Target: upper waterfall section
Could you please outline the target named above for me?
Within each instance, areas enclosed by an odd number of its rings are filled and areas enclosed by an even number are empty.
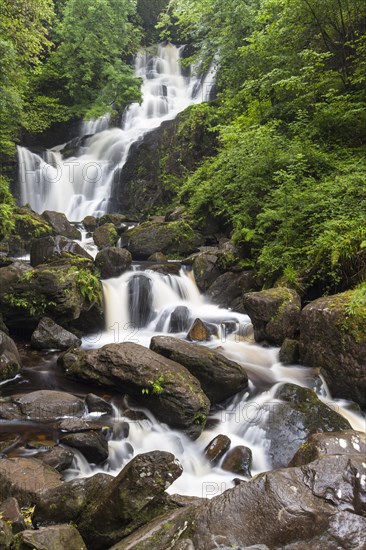
[[[42,156],[35,154],[23,147],[18,147],[20,192],[21,204],[29,203],[34,210],[40,213],[46,210],[53,210],[65,213],[71,221],[80,221],[87,215],[99,216],[108,211],[109,203],[113,181],[126,161],[130,147],[135,142],[141,140],[144,134],[160,126],[162,122],[173,119],[188,106],[208,100],[214,78],[212,70],[205,78],[194,76],[183,76],[180,61],[182,49],[171,44],[158,45],[156,53],[142,52],[137,55],[135,62],[136,75],[142,79],[142,104],[131,104],[123,115],[121,128],[109,128],[109,117],[105,116],[95,121],[84,122],[81,129],[81,136],[92,134],[87,140],[77,156],[64,159],[61,152],[62,145],[46,152]]]

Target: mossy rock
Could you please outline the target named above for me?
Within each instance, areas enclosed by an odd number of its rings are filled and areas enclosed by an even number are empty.
[[[53,235],[55,232],[49,223],[38,214],[32,210],[27,206],[22,207],[17,207],[14,209],[13,216],[15,226],[11,234],[7,240],[2,243],[2,250],[6,246],[6,251],[10,254],[20,256],[29,253],[32,241],[34,239]]]
[[[178,221],[174,222],[146,222],[127,232],[124,237],[134,260],[145,260],[155,253],[160,252],[166,255],[181,258],[195,251],[202,243],[202,236],[197,232],[185,221]]]
[[[119,237],[114,224],[110,223],[105,223],[105,224],[97,228],[94,233],[93,238],[95,243],[99,249],[110,247],[116,245]]]
[[[334,397],[347,398],[355,401],[362,407],[366,406],[366,299],[362,297],[362,293],[358,290],[321,298],[310,303],[302,310],[300,325],[300,359],[305,365],[316,368],[320,368]]]

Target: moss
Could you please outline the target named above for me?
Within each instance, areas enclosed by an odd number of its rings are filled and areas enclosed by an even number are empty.
[[[4,303],[10,306],[21,310],[32,317],[39,317],[43,315],[47,307],[51,305],[56,306],[56,302],[48,301],[43,294],[38,294],[33,290],[31,291],[23,292],[20,296],[12,293],[8,293],[4,295],[2,299]]]

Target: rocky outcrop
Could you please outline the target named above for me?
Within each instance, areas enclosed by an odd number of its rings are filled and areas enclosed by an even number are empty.
[[[321,298],[307,305],[303,310],[301,316],[300,349],[300,358],[303,364],[320,369],[323,374],[333,396],[347,398],[355,401],[363,407],[366,405],[366,314],[365,307],[361,305],[354,311],[349,308],[353,298],[353,292],[347,292],[342,294]]]
[[[73,334],[59,326],[51,318],[43,317],[41,320],[36,329],[33,333],[31,339],[32,348],[41,350],[45,349],[66,350],[71,347],[81,346],[81,340]]]
[[[254,329],[254,335],[257,342],[265,341],[273,345],[280,346],[286,338],[293,338],[298,334],[301,308],[301,301],[299,295],[293,290],[281,287],[244,294],[243,299],[244,308],[251,319]]]
[[[195,251],[202,242],[202,238],[187,222],[181,221],[175,222],[145,222],[124,234],[124,241],[135,260],[146,260],[153,254],[157,252],[161,252],[165,255],[173,255],[179,257],[183,257]]]
[[[54,231],[50,224],[46,222],[46,220],[27,206],[22,207],[17,207],[14,209],[13,216],[15,226],[7,240],[1,243],[1,250],[7,254],[22,257],[30,251],[32,241],[39,238],[53,235]]]
[[[33,267],[52,261],[59,258],[67,257],[70,255],[85,258],[93,262],[93,258],[77,243],[70,239],[62,236],[57,236],[53,237],[46,237],[34,240],[31,247],[30,262]]]
[[[268,458],[273,468],[286,466],[300,447],[302,443],[306,441],[311,434],[322,432],[337,432],[351,429],[351,425],[345,418],[323,403],[312,390],[291,384],[283,384],[276,392],[274,396],[276,400],[258,408],[254,421],[259,421],[268,442]]]
[[[51,227],[56,235],[61,235],[71,239],[81,240],[81,234],[79,230],[69,222],[64,213],[46,210],[42,214],[42,216]]]
[[[248,378],[242,366],[228,359],[223,355],[215,350],[195,344],[189,343],[173,337],[159,336],[151,339],[150,349],[184,366],[194,376],[199,380],[203,390],[212,403],[217,403],[226,399],[245,389],[248,384]]]
[[[119,237],[114,225],[111,223],[107,223],[95,229],[93,236],[94,242],[100,250],[107,247],[115,246],[117,243]]]
[[[173,120],[163,122],[160,127],[144,135],[143,139],[135,143],[131,146],[127,160],[121,171],[119,178],[114,183],[112,190],[112,200],[115,207],[121,212],[146,214],[159,207],[168,205],[173,197],[184,176],[190,171],[194,171],[204,157],[214,154],[217,145],[215,135],[212,131],[208,131],[210,122],[207,110],[203,111],[201,106],[193,106],[181,113]]]
[[[4,332],[0,331],[0,382],[14,377],[21,371],[21,359],[17,348],[13,340],[8,336]]]
[[[128,250],[116,247],[102,249],[96,256],[95,263],[101,274],[101,278],[105,279],[113,277],[118,277],[130,268],[132,261],[132,256]]]
[[[103,386],[132,395],[144,406],[150,409],[160,421],[168,423],[172,427],[183,430],[193,438],[198,437],[204,427],[210,404],[199,383],[185,367],[137,344],[129,343],[109,344],[97,350],[72,350],[64,354],[60,360],[67,376],[76,379],[83,380]]]
[[[243,312],[242,299],[242,295],[256,288],[254,276],[252,271],[245,271],[237,273],[229,271],[217,277],[217,278],[209,287],[207,291],[207,295],[213,303],[217,304],[220,307],[231,308],[236,311]]]

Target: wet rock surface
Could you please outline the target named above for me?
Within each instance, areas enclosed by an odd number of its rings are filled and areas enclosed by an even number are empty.
[[[0,382],[15,377],[21,370],[21,359],[16,345],[14,341],[5,333],[0,330]]]
[[[32,348],[41,350],[46,349],[66,350],[71,347],[80,346],[82,341],[76,336],[60,326],[51,319],[44,316],[41,320],[36,329],[33,333],[31,339]]]
[[[96,266],[100,271],[102,279],[107,279],[113,277],[118,277],[129,269],[131,265],[132,259],[130,252],[128,250],[116,247],[110,247],[102,250],[97,254],[95,261]]]
[[[199,381],[203,390],[212,403],[217,403],[239,392],[247,387],[248,379],[246,374],[242,366],[228,359],[220,353],[209,348],[167,336],[158,336],[152,338],[150,346],[152,350],[186,367]]]
[[[93,258],[76,242],[64,236],[57,236],[53,237],[51,236],[38,239],[32,242],[31,251],[30,262],[33,267],[46,263],[57,258],[61,258],[67,254],[88,259],[92,262]]]
[[[81,240],[81,235],[79,230],[70,223],[64,214],[60,212],[50,211],[47,210],[42,213],[42,217],[52,228],[57,235],[61,235],[73,239]]]
[[[208,460],[214,464],[217,464],[224,455],[229,449],[231,445],[231,441],[229,437],[225,435],[221,434],[213,439],[205,449],[204,453]]]
[[[79,550],[87,550],[83,540],[77,530],[73,525],[62,525],[50,526],[46,528],[41,528],[37,530],[26,530],[20,533],[14,538],[12,547],[15,550],[22,550],[30,547],[33,550],[56,550],[68,549]]]

